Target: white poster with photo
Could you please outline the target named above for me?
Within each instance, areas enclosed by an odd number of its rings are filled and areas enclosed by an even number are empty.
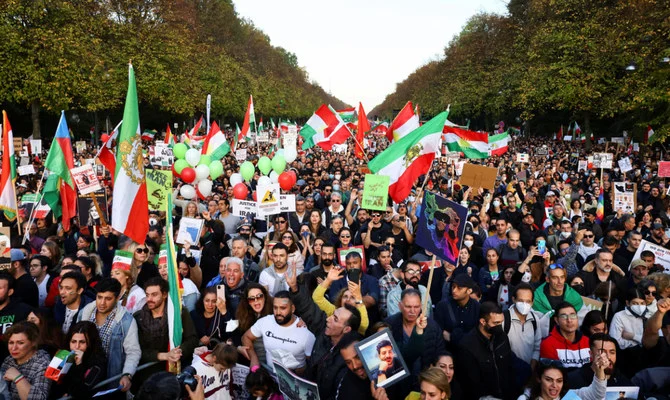
[[[204,224],[204,219],[199,219],[186,217],[182,217],[179,223],[179,228],[177,237],[176,242],[180,244],[184,244],[188,242],[192,245],[198,244],[199,240]]]
[[[256,191],[257,195],[257,200],[258,216],[264,217],[281,213],[280,196],[280,189],[279,184],[275,183],[265,186],[258,186]]]
[[[593,157],[593,168],[600,169],[612,169],[613,165],[613,153],[595,153]]]
[[[163,143],[158,143],[154,146],[149,146],[149,154],[150,162],[153,166],[164,167],[171,167],[174,163],[174,156],[171,148],[167,144]]]
[[[636,199],[636,188],[634,183],[618,182],[613,183],[614,189],[613,209],[615,212],[621,210],[625,214],[634,214],[636,209],[635,201]]]
[[[258,143],[267,143],[269,140],[269,136],[268,132],[260,132],[257,134],[256,141]]]
[[[588,167],[588,161],[586,160],[579,160],[578,163],[578,171],[586,171]]]
[[[32,153],[37,155],[41,154],[42,150],[42,143],[41,139],[37,139],[35,140],[30,140],[30,142]]]
[[[247,157],[247,149],[237,149],[235,153],[236,160],[239,162],[243,162],[246,161]]]
[[[294,212],[296,211],[295,206],[295,195],[289,194],[285,194],[287,195],[282,194],[281,196],[280,194],[280,208],[281,212]]]
[[[30,175],[31,174],[35,174],[35,170],[33,165],[31,164],[27,164],[29,165],[22,165],[17,167],[17,171],[20,176]]]
[[[78,189],[80,194],[84,195],[95,192],[101,189],[101,186],[97,178],[95,171],[93,170],[93,166],[89,164],[86,164],[80,167],[74,168],[71,171],[72,177]]]
[[[518,163],[528,163],[529,161],[529,154],[521,153],[519,154],[517,154],[516,161]]]
[[[630,159],[627,157],[621,158],[618,162],[619,167],[622,173],[627,173],[627,172],[632,170],[633,168]]]
[[[648,250],[654,253],[655,257],[655,264],[659,264],[663,266],[665,270],[665,273],[670,273],[670,250],[652,243],[646,240],[642,240],[640,245],[633,258],[633,260],[640,259],[642,251]],[[621,266],[622,268],[626,268],[625,266]]]
[[[76,151],[78,154],[86,151],[86,142],[84,141],[78,141],[76,142],[75,143],[75,147]]]

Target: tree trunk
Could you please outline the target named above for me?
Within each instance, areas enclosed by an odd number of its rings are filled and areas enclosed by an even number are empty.
[[[34,139],[41,139],[40,126],[40,107],[39,100],[36,99],[31,102],[31,116],[33,127],[32,131],[32,135]]]
[[[587,155],[591,152],[592,146],[590,134],[590,112],[585,112],[584,115],[584,133],[586,138],[585,145],[585,150],[587,154]]]
[[[94,146],[97,143],[100,129],[99,128],[99,121],[98,112],[96,111],[94,111],[94,134],[92,138]]]

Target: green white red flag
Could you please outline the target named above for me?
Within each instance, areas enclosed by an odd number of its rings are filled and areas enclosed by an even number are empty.
[[[71,140],[65,117],[64,111],[62,111],[60,120],[45,163],[45,169],[49,170],[49,175],[46,180],[43,192],[43,196],[45,200],[49,205],[55,218],[62,217],[62,223],[64,231],[69,231],[71,220],[76,215],[77,199],[76,188],[72,177],[70,171],[74,167],[74,163]]]
[[[368,167],[374,174],[390,176],[389,194],[395,202],[399,203],[405,200],[410,193],[412,187],[420,176],[427,173],[435,157],[441,153],[442,132],[448,113],[444,111],[412,132],[389,146],[386,150],[369,162]]]
[[[210,156],[211,160],[220,160],[227,154],[230,152],[230,147],[227,142],[225,134],[221,130],[216,122],[212,122],[211,127],[203,145],[202,154]]]
[[[178,273],[174,234],[172,212],[173,207],[172,200],[172,194],[168,192],[166,238],[167,246],[167,252],[166,256],[167,260],[168,284],[169,290],[168,289],[167,311],[168,323],[169,349],[173,349],[181,345],[182,341],[183,328],[181,314],[183,288],[183,284]]]
[[[389,141],[397,141],[410,133],[419,127],[420,125],[418,116],[415,113],[411,101],[408,101],[403,108],[395,118],[391,124],[386,134]]]
[[[10,221],[14,221],[18,214],[15,185],[17,174],[15,160],[15,150],[13,144],[13,132],[8,119],[7,114],[3,109],[2,142],[2,173],[0,176],[0,209],[4,214],[6,219]]]
[[[137,93],[135,77],[133,67],[129,64],[129,77],[128,90],[125,104],[123,120],[117,145],[116,168],[113,197],[112,216],[112,227],[140,244],[144,243],[149,229],[148,206],[146,183],[144,169]]]
[[[244,119],[242,129],[238,138],[238,142],[246,138],[249,140],[249,132],[255,132],[256,128],[254,108],[253,99],[252,95],[250,95],[248,106]]]
[[[508,150],[509,136],[510,135],[506,132],[498,134],[488,137],[490,156],[499,156],[505,154]]]
[[[325,150],[330,151],[333,145],[344,143],[352,134],[346,124],[332,108],[324,104],[316,111],[299,132],[304,141],[302,149],[305,150],[317,145]]]

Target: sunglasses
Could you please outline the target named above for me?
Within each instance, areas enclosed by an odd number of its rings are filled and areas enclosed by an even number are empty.
[[[278,220],[275,222],[282,224],[286,223],[286,220]]]
[[[149,249],[147,248],[136,248],[135,252],[140,254],[143,253],[147,253],[147,254],[149,253]]]
[[[265,294],[261,293],[255,296],[249,296],[247,297],[247,301],[250,303],[252,303],[258,300],[262,300],[264,297],[264,295]]]
[[[560,264],[555,263],[555,264],[548,265],[550,270],[561,269],[565,269],[563,268],[565,267]]]
[[[593,235],[584,235],[584,238],[592,238],[595,236]]]
[[[422,272],[419,270],[408,270],[404,272],[404,273],[411,276],[412,275],[418,275]]]
[[[381,215],[382,214],[374,213],[370,215],[372,215],[372,217],[380,217]]]
[[[645,290],[644,293],[645,295],[649,295],[654,296],[656,295],[657,291],[655,291]]]
[[[341,202],[341,200],[339,199],[331,199],[331,202]]]
[[[351,238],[351,235],[340,235],[341,238]]]
[[[394,244],[395,243],[387,242],[383,244],[387,245],[385,246],[393,246]]]

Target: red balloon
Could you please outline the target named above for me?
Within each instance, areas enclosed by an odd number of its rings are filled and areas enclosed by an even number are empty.
[[[178,177],[179,177],[179,172],[178,174],[176,170],[175,169],[175,164],[173,164],[171,168],[173,175],[173,176]]]
[[[257,192],[255,191],[252,192],[252,197],[253,201],[257,201]]]
[[[290,191],[294,184],[293,179],[293,177],[287,172],[283,172],[279,175],[278,180],[278,182],[281,188],[286,191]]]
[[[243,183],[237,183],[233,188],[233,192],[234,198],[240,200],[246,200],[249,192],[247,186]]]
[[[103,143],[107,142],[108,138],[109,140],[109,135],[107,134],[102,134],[101,136],[101,140]]]
[[[187,183],[192,183],[196,178],[196,174],[194,169],[189,167],[187,167],[182,170],[181,177],[182,180]]]
[[[294,186],[297,182],[297,176],[294,170],[290,170],[287,172],[291,175],[292,179],[292,186]]]

